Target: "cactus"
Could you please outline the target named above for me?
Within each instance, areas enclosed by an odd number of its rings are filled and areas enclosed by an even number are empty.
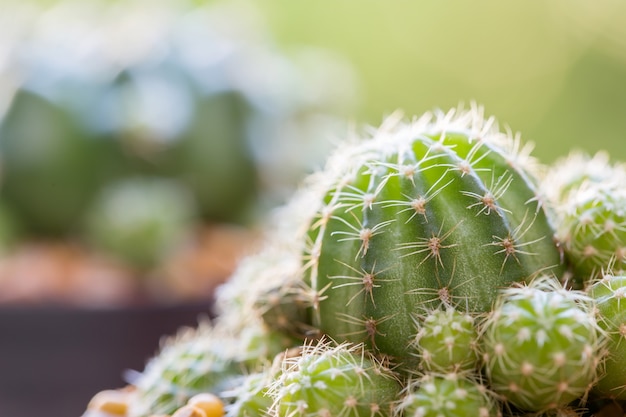
[[[152,267],[162,258],[167,255],[188,237],[196,224],[195,202],[188,190],[173,180],[150,178],[130,178],[111,184],[102,191],[88,215],[86,222],[86,238],[93,246],[138,268],[145,269]]]
[[[313,307],[312,323],[334,339],[366,343],[372,348],[401,362],[408,360],[408,347],[415,330],[412,320],[414,313],[445,305],[474,312],[489,311],[500,288],[513,282],[528,280],[541,271],[559,273],[560,256],[552,238],[554,233],[547,219],[537,192],[534,175],[536,164],[518,138],[499,133],[492,118],[485,120],[479,108],[468,111],[428,114],[406,125],[391,119],[370,139],[348,144],[337,150],[312,186],[316,191],[309,205],[318,207],[306,239],[304,282],[310,287],[310,303]]]
[[[611,265],[616,268],[624,268],[626,260],[626,188],[621,181],[594,184],[580,190],[576,195],[569,199],[564,209],[563,217],[558,230],[559,239],[564,242],[564,248],[576,274],[588,280],[600,274],[602,270],[607,268]],[[626,175],[622,178],[626,180]]]
[[[151,359],[142,373],[129,377],[130,381],[136,388],[132,395],[128,415],[132,417],[147,417],[154,414],[170,414],[187,403],[189,399],[198,394],[208,392],[216,395],[235,386],[243,373],[242,367],[235,359],[235,353],[239,347],[234,339],[221,333],[209,325],[202,325],[197,329],[185,331],[165,344],[157,356]]]
[[[243,258],[227,282],[217,288],[215,296],[216,311],[221,318],[231,323],[230,327],[236,329],[245,327],[247,318],[253,317],[263,319],[266,325],[275,331],[302,338],[310,336],[315,333],[315,329],[310,326],[307,315],[308,301],[303,284],[300,279],[302,268],[300,256],[304,246],[298,237],[305,233],[311,208],[309,202],[310,189],[305,188],[294,195],[288,204],[276,209],[268,219],[267,232],[258,251]]]
[[[419,330],[415,339],[415,345],[421,359],[421,366],[427,371],[450,372],[471,371],[478,368],[478,334],[474,318],[469,314],[460,312],[452,308],[448,308],[444,310],[440,309],[431,312],[417,322]]]
[[[594,316],[591,300],[582,292],[565,290],[556,279],[544,275],[526,286],[514,287],[505,290],[484,326],[482,338],[486,371],[492,389],[513,405],[527,411],[544,411],[563,406],[580,397],[584,396],[595,381],[602,351],[602,335]]]
[[[569,155],[556,161],[555,163],[551,165],[541,183],[541,189],[552,203],[558,206],[564,203],[581,188],[594,184],[610,181],[624,169],[619,165],[612,165],[609,160],[609,155],[605,152],[598,152],[593,157],[578,151],[572,151]]]
[[[599,315],[599,324],[607,333],[607,359],[601,377],[594,389],[598,393],[603,397],[621,400],[626,400],[626,279],[626,275],[615,276],[607,274],[588,288],[589,295],[595,300]]]
[[[573,152],[566,158],[559,161],[551,167],[541,187],[554,209],[554,222],[557,226],[557,237],[573,269],[575,279],[588,282],[609,267],[623,267],[626,260],[626,213],[624,209],[626,202],[626,189],[623,185],[626,181],[626,167],[622,164],[610,164],[607,153],[601,152],[592,157]]]
[[[493,396],[483,384],[455,373],[447,374],[428,374],[417,380],[408,383],[398,409],[398,416],[402,415],[406,417],[464,417],[468,416],[485,417],[491,417],[502,416],[501,407]]]
[[[253,373],[246,376],[239,386],[234,389],[231,393],[225,393],[228,397],[232,396],[233,401],[226,406],[226,417],[262,417],[266,416],[274,401],[267,394],[270,386],[273,381],[274,373],[269,370],[263,372]]]
[[[246,374],[255,372],[267,364],[278,354],[291,346],[292,340],[268,331],[259,321],[248,321],[245,331],[245,335],[236,333],[227,322],[218,320],[215,324],[203,323],[195,329],[187,329],[177,337],[167,342],[156,356],[150,360],[142,373],[129,376],[130,381],[136,388],[133,394],[128,417],[145,417],[155,414],[170,414],[175,410],[185,405],[190,398],[201,393],[209,393],[225,398],[225,393],[233,390],[239,385]]]
[[[271,412],[280,417],[368,416],[367,415],[384,417],[392,415],[392,405],[400,391],[400,386],[391,371],[387,369],[364,351],[362,345],[353,345],[345,343],[336,345],[326,339],[303,346],[300,356],[286,356],[281,365],[281,375],[270,388],[269,394],[274,400]]]

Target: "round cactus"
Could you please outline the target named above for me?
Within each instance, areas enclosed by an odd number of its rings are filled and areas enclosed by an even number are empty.
[[[398,408],[399,414],[408,417],[464,417],[468,416],[485,417],[494,417],[502,415],[500,407],[494,396],[490,394],[485,386],[479,383],[455,373],[449,374],[429,374],[414,382],[410,382]]]
[[[419,330],[415,339],[415,344],[421,359],[421,366],[427,371],[449,372],[470,371],[476,369],[478,364],[478,332],[474,323],[475,319],[469,313],[462,313],[452,308],[434,310],[417,322]]]
[[[351,143],[336,151],[314,186],[316,199],[308,203],[317,208],[306,239],[304,280],[311,288],[312,323],[334,339],[362,342],[400,362],[407,359],[409,342],[415,333],[412,314],[444,305],[474,312],[490,310],[500,288],[513,282],[528,280],[541,271],[560,272],[560,256],[552,237],[553,233],[536,190],[533,160],[518,139],[498,132],[492,119],[484,119],[479,108],[469,111],[429,114],[405,126],[391,120],[370,139]]]
[[[554,164],[548,172],[541,186],[553,209],[554,223],[557,227],[557,237],[573,268],[574,278],[580,281],[588,281],[611,267],[622,267],[626,259],[626,214],[623,207],[626,202],[626,189],[623,185],[626,181],[626,166],[622,164],[610,164],[608,153],[600,152],[593,157],[573,151],[570,155]]]
[[[550,166],[541,184],[542,189],[548,199],[557,205],[566,203],[568,199],[580,189],[588,186],[592,184],[597,184],[613,180],[616,175],[622,175],[623,166],[617,165],[612,165],[609,160],[609,156],[607,152],[599,152],[592,156],[577,151],[573,151],[564,158],[558,160]]]
[[[598,365],[601,359],[601,332],[595,320],[591,300],[581,292],[564,290],[558,281],[546,276],[537,279],[527,286],[515,287],[505,290],[485,325],[482,339],[486,371],[492,389],[513,405],[527,411],[543,411],[563,406],[586,394],[596,379]]]
[[[615,276],[607,274],[601,279],[594,283],[588,290],[591,297],[595,300],[599,315],[599,324],[607,333],[607,358],[601,378],[595,386],[594,390],[604,397],[622,400],[626,400],[626,275]]]
[[[313,344],[305,345],[298,356],[286,356],[282,363],[280,378],[271,386],[269,394],[275,400],[271,411],[280,417],[292,417],[357,416],[374,415],[384,417],[392,415],[392,405],[400,391],[400,386],[392,373],[364,351],[362,345],[341,344],[336,346],[327,341],[320,341]]]
[[[563,207],[563,213],[558,229],[558,237],[564,244],[565,252],[572,264],[575,273],[587,280],[599,275],[602,271],[612,267],[618,269],[626,267],[626,188],[621,181],[592,184],[579,190],[576,194],[571,197]],[[626,174],[622,179],[626,180]]]

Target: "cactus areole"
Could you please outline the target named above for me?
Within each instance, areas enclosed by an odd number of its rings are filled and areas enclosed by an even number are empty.
[[[429,114],[408,124],[392,123],[392,127],[382,127],[371,138],[346,145],[333,155],[318,179],[319,203],[308,232],[305,253],[305,282],[311,287],[313,324],[336,340],[367,343],[372,349],[401,361],[409,357],[408,347],[416,332],[415,317],[442,304],[471,312],[489,311],[500,289],[515,281],[524,281],[540,273],[560,273],[560,256],[553,240],[553,233],[535,189],[534,162],[517,137],[499,132],[492,119],[484,119],[479,109],[435,115]]]

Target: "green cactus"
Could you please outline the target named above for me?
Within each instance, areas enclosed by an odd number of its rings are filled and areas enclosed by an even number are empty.
[[[306,230],[308,217],[307,213],[308,191],[304,190],[295,194],[288,204],[276,209],[273,216],[268,217],[267,232],[258,251],[243,258],[230,278],[215,291],[215,308],[221,319],[231,323],[231,328],[242,328],[246,326],[246,318],[253,317],[263,319],[266,325],[273,330],[302,338],[314,335],[316,331],[308,322],[307,310],[309,306],[301,278],[302,265],[300,256],[303,249],[303,243],[299,238]]]
[[[438,309],[429,313],[425,317],[418,320],[417,326],[419,330],[415,339],[415,346],[419,354],[422,368],[427,371],[450,372],[471,371],[477,369],[479,360],[478,349],[478,333],[473,316],[467,313],[462,313],[452,308]]]
[[[626,167],[622,164],[611,164],[608,155],[602,151],[591,157],[577,152],[573,152],[565,158],[558,161],[549,169],[541,187],[553,210],[554,223],[557,230],[556,236],[572,267],[575,280],[584,282],[598,276],[609,267],[623,267],[626,260],[626,213],[623,208],[626,203]]]
[[[559,408],[548,410],[543,412],[535,413],[528,413],[519,416],[521,417],[582,417],[588,414],[584,414],[584,410],[578,410],[574,408],[568,407],[562,407],[564,408]]]
[[[620,165],[612,165],[609,160],[609,155],[605,152],[599,152],[592,156],[578,151],[572,151],[569,155],[558,160],[550,166],[544,178],[541,183],[541,189],[552,203],[558,206],[566,202],[574,194],[580,189],[591,185],[613,180],[616,175],[623,175],[623,171],[624,167]]]
[[[260,372],[247,375],[243,381],[236,388],[225,395],[228,397],[232,396],[232,402],[226,406],[226,417],[262,417],[267,416],[270,409],[272,407],[273,401],[268,394],[269,387],[276,378],[275,372],[270,369],[264,372]]]
[[[130,381],[136,388],[132,394],[128,413],[129,417],[146,417],[156,414],[168,415],[184,405],[192,396],[205,392],[213,393],[217,395],[236,386],[243,373],[243,367],[234,359],[234,354],[238,349],[236,341],[231,337],[226,337],[212,326],[204,325],[197,329],[184,331],[177,338],[166,343],[157,356],[150,360],[142,373],[130,376]]]
[[[292,340],[268,330],[260,321],[247,320],[245,331],[240,332],[230,328],[230,323],[218,320],[215,324],[202,323],[198,328],[185,330],[182,334],[166,343],[158,354],[149,361],[144,371],[130,376],[130,382],[136,388],[132,395],[129,417],[147,417],[154,414],[170,414],[183,405],[194,395],[207,392],[220,396],[225,400],[233,396],[228,394],[241,385],[245,375],[259,372],[279,354],[295,344]]]
[[[610,266],[619,269],[626,267],[626,189],[623,185],[626,175],[620,181],[592,184],[582,189],[571,198],[567,202],[563,207],[562,219],[558,228],[558,237],[563,242],[565,251],[574,269],[575,274],[588,280],[599,275]]]
[[[469,378],[456,373],[446,374],[427,374],[415,381],[410,381],[406,387],[399,406],[397,415],[407,417],[464,417],[468,416],[483,417],[494,417],[502,415],[500,405],[484,385]]]
[[[362,342],[400,362],[407,359],[409,343],[415,330],[412,320],[415,313],[444,305],[474,312],[489,311],[500,289],[513,282],[528,280],[542,271],[560,273],[560,257],[552,237],[554,233],[545,215],[534,179],[535,163],[518,139],[498,132],[493,119],[484,119],[480,109],[427,115],[406,125],[390,120],[370,139],[347,144],[332,156],[325,171],[319,174],[309,206],[318,207],[306,239],[304,280],[310,288],[313,324],[335,339]]]
[[[173,180],[147,178],[129,178],[111,184],[100,193],[87,217],[85,231],[86,239],[96,248],[141,269],[150,268],[189,237],[197,221],[193,196],[182,186]]]
[[[601,377],[594,389],[598,393],[603,397],[621,400],[626,400],[626,275],[615,276],[607,274],[588,288],[589,295],[595,300],[597,309],[599,313],[599,324],[607,333],[607,358],[602,370]]]
[[[565,290],[556,279],[544,275],[526,286],[514,287],[504,290],[497,304],[484,326],[482,338],[486,372],[492,389],[512,405],[527,411],[544,411],[563,406],[586,394],[596,379],[598,366],[601,359],[602,335],[595,319],[591,300],[582,292]]]
[[[285,356],[281,366],[281,375],[270,388],[269,394],[274,400],[272,411],[279,417],[316,417],[333,416],[337,417],[358,416],[391,416],[394,402],[400,391],[400,386],[392,373],[364,351],[362,345],[341,344],[337,346],[331,342],[323,340],[303,346],[299,356]]]

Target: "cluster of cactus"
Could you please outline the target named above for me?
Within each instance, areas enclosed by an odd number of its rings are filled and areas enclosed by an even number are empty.
[[[349,141],[331,157],[325,169],[311,177],[286,208],[279,210],[264,248],[242,261],[234,276],[218,291],[216,328],[227,328],[229,335],[195,339],[220,346],[235,339],[225,363],[238,365],[237,375],[214,374],[210,367],[189,364],[186,353],[179,358],[180,373],[164,372],[155,377],[152,362],[159,363],[169,350],[165,348],[137,378],[132,397],[152,401],[150,392],[199,371],[222,382],[235,381],[234,387],[202,386],[206,391],[221,398],[229,417],[310,417],[351,416],[436,417],[477,416],[590,416],[606,403],[609,410],[626,398],[626,277],[619,273],[621,258],[617,255],[626,242],[620,222],[621,210],[606,199],[619,197],[620,181],[609,181],[623,169],[600,157],[571,156],[577,171],[566,176],[564,161],[547,174],[516,137],[499,132],[493,118],[485,119],[480,109],[426,115],[407,124],[391,119],[369,139]],[[149,408],[129,413],[128,417],[145,417],[184,408],[196,391],[171,391],[168,411]],[[604,249],[613,244],[611,257],[594,256],[592,268],[578,261],[578,238]],[[570,226],[572,214],[588,208],[574,206],[593,189],[597,196],[589,199],[600,216],[589,213],[578,226]],[[251,327],[257,330],[255,343],[241,336]],[[213,363],[212,349],[205,346],[207,362]],[[258,351],[259,342],[274,347]],[[573,288],[572,282],[583,282],[583,288]]]

